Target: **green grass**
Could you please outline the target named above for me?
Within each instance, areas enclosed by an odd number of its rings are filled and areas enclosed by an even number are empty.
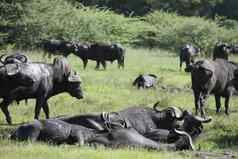
[[[92,112],[113,111],[117,111],[127,107],[136,105],[151,106],[160,99],[164,108],[169,105],[178,106],[194,112],[194,107],[192,91],[189,89],[191,85],[190,78],[190,74],[183,71],[179,71],[179,61],[177,56],[173,53],[162,50],[131,49],[129,47],[126,52],[126,64],[124,70],[118,69],[115,61],[113,64],[108,63],[107,70],[96,71],[94,68],[96,64],[94,61],[90,61],[86,70],[83,70],[82,61],[74,55],[70,55],[69,59],[72,66],[80,75],[82,79],[82,87],[85,93],[85,98],[79,101],[65,93],[52,97],[49,101],[51,117],[68,114],[69,115]],[[51,146],[44,143],[18,142],[10,141],[5,138],[19,123],[33,121],[35,100],[30,100],[27,106],[23,100],[20,105],[12,104],[9,108],[15,125],[11,126],[5,125],[6,122],[2,113],[0,113],[0,158],[5,158],[9,159],[14,158],[87,158],[141,158],[145,159],[150,158],[172,158],[174,155],[177,158],[195,158],[193,153],[178,152],[174,153],[149,151],[141,149],[122,149],[116,150],[101,148],[97,149],[86,147],[71,146],[67,145],[57,146]],[[204,133],[197,141],[195,145],[197,149],[204,151],[220,153],[227,151],[237,153],[238,146],[238,98],[234,97],[231,102],[231,114],[227,117],[223,112],[219,115],[215,115],[214,97],[211,96],[206,107],[208,114],[213,117],[213,122],[204,126]],[[156,89],[146,90],[138,90],[132,86],[133,79],[141,73],[153,73],[159,76],[159,82]],[[43,59],[41,52],[36,51],[27,53],[32,61],[43,61],[52,62],[53,59]],[[238,61],[238,57],[232,57],[233,61]],[[41,118],[44,118],[44,113],[41,111]],[[167,88],[168,89],[161,89],[161,85]],[[180,90],[173,90],[173,88],[180,88]]]

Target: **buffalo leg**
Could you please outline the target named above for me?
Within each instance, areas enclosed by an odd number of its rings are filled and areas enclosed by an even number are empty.
[[[46,119],[49,119],[49,107],[47,102],[46,102],[43,107],[43,111],[45,112]]]
[[[182,60],[180,56],[180,70],[181,72],[182,64]]]
[[[198,92],[194,92],[194,96],[195,110],[195,114],[198,115],[198,111],[200,108],[200,93]]]
[[[216,109],[216,113],[217,113],[221,112],[221,102],[220,99],[221,101],[221,96],[217,95],[215,95]]]
[[[200,103],[200,109],[201,117],[206,118],[206,114],[204,108],[204,107],[206,103],[206,101],[209,95],[208,94],[207,94],[200,95],[200,99],[199,97]]]
[[[228,112],[229,108],[229,104],[230,96],[229,96],[225,98],[225,111],[226,115],[229,115],[229,110]]]
[[[39,119],[39,113],[40,115],[41,106],[42,108],[45,104],[46,103],[44,99],[40,98],[36,100],[35,113],[34,119],[35,117],[35,119]]]
[[[8,110],[8,106],[9,106],[11,102],[7,100],[3,99],[3,100],[0,104],[1,109],[5,116],[5,118],[8,124],[12,124],[12,122],[10,114]]]
[[[106,69],[106,61],[100,61],[104,69],[105,71]]]
[[[88,60],[87,59],[83,59],[83,67],[85,70],[88,62]]]
[[[96,62],[96,66],[95,68],[97,71],[100,67],[100,61],[97,60]]]

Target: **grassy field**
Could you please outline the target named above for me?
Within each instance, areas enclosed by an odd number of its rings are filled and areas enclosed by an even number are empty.
[[[132,49],[128,48],[126,52],[125,70],[118,69],[116,62],[112,64],[109,63],[106,71],[101,70],[97,72],[94,68],[96,64],[94,61],[90,61],[86,70],[83,70],[82,61],[74,55],[70,55],[69,59],[72,66],[80,75],[82,79],[82,87],[85,94],[85,98],[81,100],[75,99],[65,93],[52,97],[49,101],[51,117],[65,114],[70,115],[91,112],[116,111],[133,105],[152,106],[156,101],[161,101],[163,107],[170,106],[177,106],[194,112],[193,96],[190,87],[191,87],[190,74],[183,71],[179,71],[178,57],[173,53],[161,50]],[[9,159],[18,158],[32,158],[36,159],[41,158],[51,158],[55,159],[66,158],[83,158],[81,159],[94,158],[103,159],[110,158],[117,159],[141,158],[145,159],[158,158],[168,159],[176,156],[177,159],[184,158],[196,158],[195,152],[177,152],[173,153],[149,151],[141,149],[121,149],[117,150],[101,148],[97,149],[86,147],[80,147],[76,145],[72,146],[66,145],[56,146],[48,145],[44,143],[18,142],[10,141],[6,139],[7,134],[20,124],[26,122],[33,120],[35,100],[30,100],[27,106],[23,100],[19,105],[13,104],[9,107],[14,124],[11,126],[7,125],[2,113],[0,113],[0,159],[5,158]],[[210,158],[226,152],[231,152],[237,155],[238,151],[238,97],[234,97],[231,102],[230,115],[228,116],[224,115],[224,111],[218,115],[215,114],[215,109],[214,98],[210,96],[206,109],[209,115],[213,117],[213,122],[204,126],[204,132],[198,140],[195,145],[199,151],[216,153],[216,155],[211,155]],[[153,73],[159,76],[159,82],[156,89],[146,90],[138,90],[132,86],[133,79],[141,73]],[[52,62],[53,59],[46,59],[42,57],[42,53],[36,51],[27,53],[32,61],[43,61]],[[238,58],[232,56],[231,60],[238,61]],[[44,118],[44,113],[41,111],[41,118]]]

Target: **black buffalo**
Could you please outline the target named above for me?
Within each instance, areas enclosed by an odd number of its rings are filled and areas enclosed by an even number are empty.
[[[220,58],[228,60],[229,54],[232,50],[230,45],[226,43],[222,42],[217,42],[215,46],[214,45],[213,54],[213,60],[217,59],[215,58]]]
[[[231,44],[231,53],[236,54],[238,54],[238,44]]]
[[[67,123],[61,120],[53,119],[48,119],[42,121],[36,120],[33,122],[19,126],[11,135],[10,138],[16,140],[23,140],[40,141],[44,141],[49,142],[55,144],[64,144],[62,143],[73,144],[78,143],[81,145],[83,145],[88,142],[88,140],[96,136],[99,132],[96,130],[84,127],[85,126],[76,125]]]
[[[135,80],[134,79],[133,86],[137,86],[138,89],[143,88],[147,88],[156,87],[157,80],[157,76],[153,74],[150,74],[146,75],[148,74],[142,75],[143,74],[139,75]]]
[[[83,97],[83,94],[80,86],[81,82],[80,78],[72,71],[68,62],[64,57],[58,57],[54,59],[53,64],[39,63],[12,63],[4,65],[0,67],[0,86],[1,90],[0,92],[0,96],[4,100],[0,103],[0,107],[5,115],[7,123],[11,124],[11,118],[10,114],[8,110],[8,106],[14,101],[19,101],[23,99],[34,98],[36,99],[35,116],[37,120],[42,107],[47,118],[49,118],[49,109],[48,105],[47,100],[51,97],[62,92],[67,92],[71,95],[79,99]]]
[[[183,111],[176,107],[169,107],[162,110],[158,109],[158,104],[156,103],[153,108],[147,107],[141,107],[135,106],[116,112],[97,114],[86,114],[67,117],[63,117],[59,118],[59,119],[72,124],[82,125],[86,127],[102,131],[106,130],[105,123],[116,123],[111,125],[115,127],[124,127],[123,122],[124,120],[127,127],[131,127],[135,129],[139,133],[143,135],[147,135],[155,133],[160,134],[159,136],[163,139],[163,136],[168,136],[168,132],[164,134],[160,129],[166,130],[169,132],[177,128],[188,133],[194,139],[202,133],[202,124],[210,122],[211,120],[210,118],[206,119],[203,119],[197,116],[192,115],[189,111]],[[182,125],[177,124],[182,122],[183,120]]]
[[[47,53],[50,58],[51,56],[52,55],[63,55],[64,57],[68,57],[67,56],[75,51],[75,43],[70,41],[62,40],[58,40],[52,39],[50,40],[46,40],[42,42],[41,46],[45,52],[45,56]]]
[[[205,60],[196,62],[195,64],[191,66],[190,71],[191,69],[192,87],[194,94],[195,105],[196,111],[196,115],[198,112],[199,109],[202,117],[206,117],[204,107],[206,101],[210,94],[214,94],[215,95],[216,107],[216,111],[217,113],[221,111],[221,105],[220,98],[223,97],[225,98],[225,113],[228,114],[229,104],[230,97],[231,97],[235,90],[233,84],[234,72],[238,67],[238,65],[232,62],[228,62],[228,61],[224,59],[219,58],[213,61],[211,60]]]
[[[20,126],[11,134],[10,138],[16,140],[25,140],[40,141],[44,141],[56,144],[60,144],[65,143],[70,144],[79,143],[81,146],[85,144],[94,145],[92,146],[99,145],[103,145],[107,147],[111,147],[115,148],[122,147],[141,147],[149,149],[162,150],[166,149],[167,150],[181,150],[194,149],[193,146],[191,137],[185,132],[177,130],[174,130],[179,140],[171,144],[164,144],[157,142],[145,137],[137,132],[136,130],[132,128],[122,127],[112,128],[112,126],[107,126],[116,123],[104,123],[108,130],[104,131],[100,131],[82,126],[80,125],[70,124],[64,121],[56,119],[49,119],[42,121],[37,120],[31,123]]]
[[[191,64],[195,62],[195,57],[199,55],[200,53],[200,48],[197,48],[193,46],[190,44],[186,44],[182,46],[180,50],[180,56],[179,54],[180,64],[180,71],[182,67],[182,63],[185,62],[186,66],[186,68]]]
[[[102,64],[104,69],[106,69],[106,61],[110,61],[112,62],[115,60],[117,60],[119,69],[120,67],[124,68],[125,49],[119,44],[104,44],[100,43],[88,44],[77,43],[76,46],[76,50],[74,54],[82,59],[84,67],[85,68],[86,68],[88,61],[88,59],[93,60],[97,62],[96,69],[99,69],[100,65],[100,63]]]

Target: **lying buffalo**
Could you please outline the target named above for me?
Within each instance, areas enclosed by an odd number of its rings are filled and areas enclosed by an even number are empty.
[[[196,113],[197,114],[199,109],[202,117],[203,117],[207,116],[205,115],[204,106],[206,101],[210,94],[214,94],[215,95],[216,107],[216,111],[217,113],[221,111],[221,105],[220,98],[223,97],[225,98],[225,113],[228,114],[229,104],[230,97],[231,97],[235,90],[233,85],[234,71],[238,68],[238,64],[236,64],[232,62],[228,62],[228,61],[224,59],[219,58],[213,61],[209,60],[197,61],[194,65],[190,66],[192,82],[192,87],[194,94]]]
[[[48,53],[48,56],[51,57],[51,55],[62,55],[66,57],[71,53],[73,53],[75,51],[75,47],[74,43],[70,41],[60,40],[50,39],[52,40],[47,40],[43,41],[41,45],[43,49],[45,52],[45,54]]]
[[[65,122],[60,120],[54,119],[48,119],[46,120],[40,121],[36,120],[33,122],[19,126],[11,135],[11,139],[18,140],[24,140],[41,141],[45,141],[50,142],[56,144],[61,144],[65,143],[70,144],[78,143],[82,145],[88,142],[88,140],[96,136],[99,132],[93,129],[87,128],[83,126],[71,124]]]
[[[197,48],[193,46],[190,44],[186,44],[182,46],[180,50],[180,56],[179,54],[180,62],[180,69],[182,68],[182,64],[184,61],[186,65],[186,69],[190,64],[194,63],[195,59],[195,57],[199,55],[200,53],[200,48]]]
[[[213,50],[213,60],[217,59],[215,58],[220,58],[228,60],[228,58],[229,54],[232,50],[231,46],[226,43],[222,42],[217,42]]]
[[[58,57],[54,59],[53,64],[39,63],[40,62],[30,63],[11,63],[0,66],[0,86],[1,90],[0,92],[0,96],[4,100],[0,103],[0,107],[5,115],[7,123],[11,124],[11,118],[10,114],[8,110],[8,106],[14,101],[19,101],[23,99],[34,98],[36,99],[35,116],[37,120],[42,107],[47,118],[49,118],[49,109],[48,105],[47,100],[51,97],[62,92],[67,92],[71,95],[79,99],[83,97],[83,94],[80,86],[81,82],[80,78],[72,71],[68,62],[64,57]]]
[[[136,106],[125,109],[118,112],[105,113],[99,114],[87,114],[65,117],[58,118],[68,123],[80,125],[90,128],[102,131],[106,129],[105,124],[109,122],[114,123],[114,127],[123,127],[123,121],[125,121],[127,127],[131,127],[135,129],[139,133],[143,135],[154,133],[160,134],[167,137],[169,133],[161,134],[161,129],[169,130],[165,132],[169,132],[174,129],[177,128],[188,133],[194,139],[202,133],[203,128],[202,124],[210,122],[211,118],[203,119],[197,116],[192,115],[189,111],[183,111],[176,107],[169,107],[162,110],[158,109],[158,103],[155,103],[154,108],[146,107],[138,107]],[[182,125],[178,124],[182,122]]]
[[[100,65],[100,63],[102,64],[104,69],[106,69],[106,61],[110,61],[112,62],[115,60],[117,60],[119,69],[120,67],[124,68],[124,64],[125,50],[120,44],[101,44],[103,43],[87,44],[77,43],[76,46],[76,51],[74,54],[82,59],[84,66],[84,68],[86,68],[88,61],[88,59],[93,60],[97,62],[96,69],[99,69]]]
[[[107,147],[115,148],[128,147],[140,147],[148,149],[159,150],[169,150],[173,151],[184,150],[194,150],[191,137],[187,134],[187,133],[176,130],[175,131],[179,137],[179,140],[171,144],[165,144],[157,142],[154,141],[142,135],[132,128],[117,128],[119,129],[114,129],[107,133],[103,133],[97,136],[90,141],[90,144],[96,144],[103,145]]]
[[[137,86],[138,89],[143,88],[149,88],[154,87],[155,89],[157,81],[157,76],[153,74],[150,74],[146,75],[148,74],[142,75],[143,74],[139,75],[135,80],[134,79],[133,86]]]
[[[178,130],[174,130],[179,139],[175,142],[171,144],[162,144],[145,137],[138,133],[135,129],[131,128],[123,127],[119,127],[111,129],[110,123],[104,123],[108,130],[104,131],[100,131],[82,126],[80,125],[70,124],[61,120],[55,119],[49,119],[42,121],[37,120],[31,123],[20,126],[13,132],[10,137],[15,140],[21,140],[44,141],[59,144],[65,143],[70,144],[78,143],[81,145],[87,144],[95,146],[96,145],[103,145],[107,147],[111,147],[115,148],[122,147],[141,147],[149,149],[162,150],[164,149],[169,150],[183,150],[194,149],[193,146],[191,137],[186,133]]]

